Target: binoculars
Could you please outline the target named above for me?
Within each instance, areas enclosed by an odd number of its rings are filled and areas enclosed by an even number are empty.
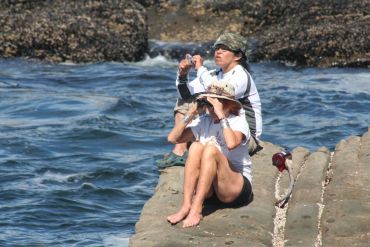
[[[212,108],[213,106],[208,100],[204,98],[201,98],[196,100],[198,107],[200,107],[207,106]]]

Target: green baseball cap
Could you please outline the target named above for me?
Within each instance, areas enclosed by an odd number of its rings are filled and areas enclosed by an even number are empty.
[[[247,43],[246,39],[242,36],[238,34],[234,33],[225,33],[221,35],[220,35],[213,45],[214,49],[217,45],[224,45],[234,51],[240,51],[244,53],[245,55],[247,48]]]

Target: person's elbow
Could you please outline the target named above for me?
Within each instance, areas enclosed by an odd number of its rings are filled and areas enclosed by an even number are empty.
[[[227,146],[228,150],[232,150],[236,148],[241,144],[236,142],[230,142],[232,143],[227,143]]]

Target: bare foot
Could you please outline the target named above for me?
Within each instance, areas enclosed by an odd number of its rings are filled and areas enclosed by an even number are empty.
[[[172,224],[176,224],[185,218],[188,214],[190,210],[190,206],[189,208],[186,208],[182,207],[178,212],[174,214],[167,217],[167,221],[171,223]]]
[[[186,218],[183,222],[183,228],[191,227],[199,225],[200,221],[204,218],[203,217],[201,213],[193,212],[195,211],[190,211]]]

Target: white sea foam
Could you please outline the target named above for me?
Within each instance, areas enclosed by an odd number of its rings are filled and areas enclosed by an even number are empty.
[[[62,183],[67,182],[69,178],[72,175],[68,175],[47,171],[39,177],[37,177],[33,180],[38,183],[51,182],[55,182]]]
[[[79,63],[75,63],[71,61],[66,61],[64,62],[59,63],[62,65],[71,66],[79,65],[77,64]]]
[[[85,189],[96,189],[99,188],[92,183],[83,183],[80,187],[80,188]]]
[[[137,62],[135,62],[129,63],[136,66],[147,67],[158,67],[163,68],[174,67],[175,71],[179,61],[177,61],[179,60],[166,58],[165,56],[161,55],[156,56],[151,58],[148,54],[145,59],[141,61]],[[216,67],[215,63],[214,63],[213,59],[205,59],[204,62],[204,66],[209,67],[207,68],[212,69]]]
[[[144,67],[160,67],[164,68],[168,67],[172,67],[177,65],[178,61],[177,61],[173,59],[169,59],[164,56],[160,55],[157,56],[152,58],[147,55],[146,55],[145,59],[141,61],[132,63],[129,64],[131,64]]]
[[[53,187],[60,186],[65,187],[66,182],[67,183],[76,183],[80,182],[82,178],[86,176],[85,174],[69,174],[69,175],[47,171],[45,173],[41,174],[29,179],[25,179],[21,181],[22,182],[17,181],[13,184],[16,189],[41,191],[50,189],[51,185]],[[54,183],[53,185],[47,184],[49,183]],[[12,187],[12,183],[8,186]],[[55,183],[59,183],[60,185],[55,184]]]

